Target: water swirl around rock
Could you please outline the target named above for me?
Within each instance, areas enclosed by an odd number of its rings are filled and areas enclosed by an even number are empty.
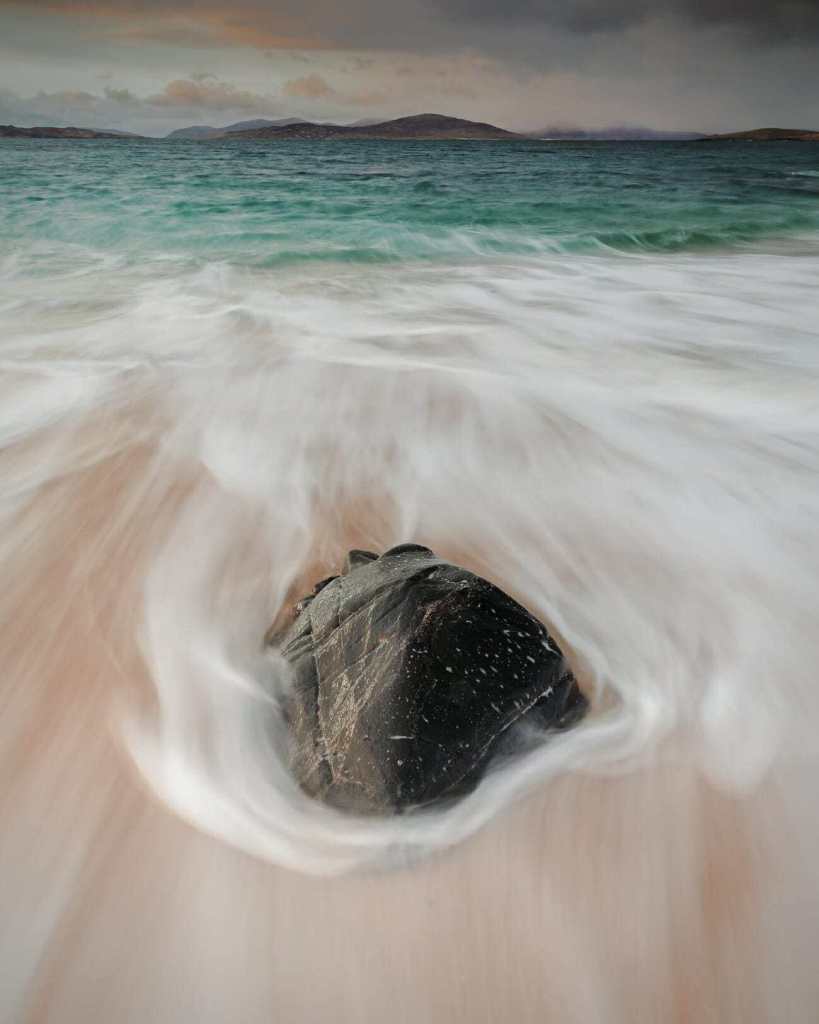
[[[297,605],[297,619],[284,634],[268,637],[294,666],[295,681],[286,710],[292,732],[292,767],[302,787],[310,794],[335,805],[361,813],[397,811],[462,795],[475,787],[492,758],[512,748],[512,736],[523,723],[542,730],[567,728],[584,715],[587,705],[559,648],[541,623],[497,587],[473,573],[443,561],[422,545],[404,544],[382,554],[351,550],[343,574],[320,581],[312,594]]]

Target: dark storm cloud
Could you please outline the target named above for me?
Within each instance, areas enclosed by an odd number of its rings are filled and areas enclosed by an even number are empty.
[[[556,0],[435,0],[435,7],[451,20],[491,22],[497,26],[523,24],[533,27],[538,25],[555,27],[578,34],[623,30],[657,16],[674,16],[693,25],[729,26],[740,31],[750,30],[762,40],[766,37],[780,39],[784,36],[799,36],[806,32],[819,35],[819,0],[572,0],[565,2]]]
[[[435,0],[435,7],[452,20],[465,21],[472,19],[476,22],[486,21],[494,23],[497,27],[521,25],[531,28],[538,25],[556,27],[578,33],[616,30],[626,28],[643,20],[657,9],[657,4],[642,0],[575,0],[565,3],[554,0],[506,0],[502,4],[496,0]]]
[[[819,0],[682,0],[679,5],[682,12],[694,21],[707,24],[728,24],[739,27],[747,26],[777,36],[792,34],[800,34],[804,31],[819,32]]]

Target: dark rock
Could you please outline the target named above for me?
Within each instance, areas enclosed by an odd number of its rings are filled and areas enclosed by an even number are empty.
[[[333,805],[361,813],[393,812],[463,795],[476,785],[492,757],[512,750],[514,727],[527,722],[539,730],[563,730],[584,716],[587,705],[560,650],[539,621],[497,587],[473,573],[440,560],[428,548],[404,544],[381,555],[351,550],[342,575],[322,580],[297,607],[297,618],[284,633],[267,638],[293,665],[296,681],[285,710],[292,736],[292,770],[305,792]]]

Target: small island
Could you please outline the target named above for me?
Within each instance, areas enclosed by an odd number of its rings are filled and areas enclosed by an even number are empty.
[[[436,114],[420,114],[372,124],[347,125],[323,124],[304,121],[226,133],[229,139],[247,139],[268,140],[291,139],[325,140],[344,139],[447,140],[488,140],[492,141],[519,140],[526,137],[490,124]]]
[[[19,127],[12,125],[0,125],[0,138],[70,139],[106,139],[117,140],[141,138],[130,133],[114,131],[99,131],[87,128],[69,127],[50,127],[40,126],[28,128]]]
[[[765,142],[789,141],[804,142],[819,142],[819,131],[809,130],[769,128],[705,136],[705,141],[742,141]]]

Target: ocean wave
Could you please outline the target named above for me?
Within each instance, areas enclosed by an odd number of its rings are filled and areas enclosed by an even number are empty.
[[[756,147],[741,166],[725,162],[725,152],[706,147],[536,147],[472,147],[468,162],[457,147],[440,146],[432,152],[427,146],[295,147],[163,147],[123,146],[40,149],[33,174],[29,151],[6,145],[2,153],[5,200],[0,210],[0,250],[40,244],[113,251],[141,262],[165,255],[205,262],[216,260],[266,267],[298,262],[346,260],[361,263],[590,252],[677,252],[740,247],[819,232],[813,151],[791,150],[798,157],[785,173],[764,147]]]

